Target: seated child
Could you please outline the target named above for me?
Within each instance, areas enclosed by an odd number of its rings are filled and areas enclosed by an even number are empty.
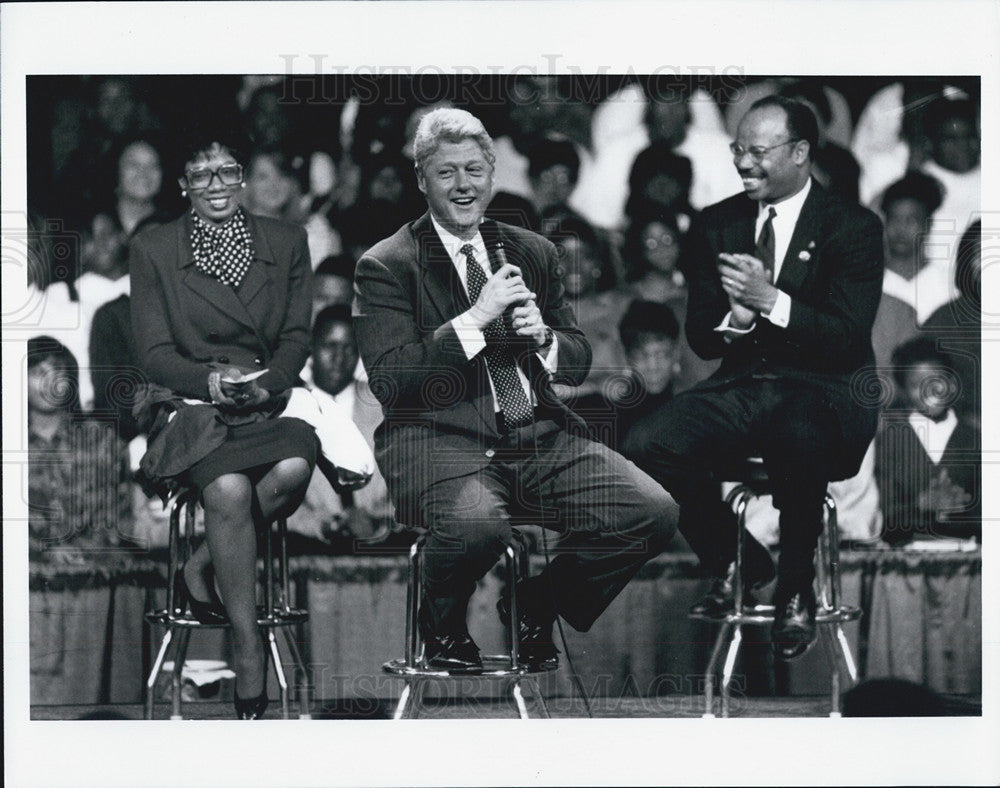
[[[959,383],[949,356],[937,348],[933,339],[919,337],[902,344],[893,354],[893,373],[905,404],[905,411],[885,411],[877,441],[876,472],[881,494],[884,523],[883,540],[894,545],[900,545],[919,537],[981,538],[980,457],[980,432],[969,423],[959,420],[953,407],[961,395]]]

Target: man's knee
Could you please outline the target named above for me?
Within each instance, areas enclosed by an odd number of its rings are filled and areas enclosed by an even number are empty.
[[[649,524],[649,538],[661,549],[665,548],[672,540],[677,531],[677,525],[679,517],[679,506],[669,493],[658,486],[647,494],[643,517]]]

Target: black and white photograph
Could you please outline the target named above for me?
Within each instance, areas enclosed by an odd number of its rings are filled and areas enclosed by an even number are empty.
[[[995,539],[998,427],[988,392],[996,378],[995,276],[1000,249],[996,151],[1000,22],[990,2],[854,4],[373,0],[323,3],[2,4],[3,217],[4,695],[7,774],[14,785],[992,784],[999,780]]]

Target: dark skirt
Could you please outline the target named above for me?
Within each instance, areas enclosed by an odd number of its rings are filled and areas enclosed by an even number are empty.
[[[300,419],[279,417],[242,425],[229,427],[226,441],[193,465],[187,472],[187,482],[201,492],[209,484],[220,476],[231,473],[246,473],[254,484],[276,463],[286,458],[299,457],[309,462],[310,474],[316,465],[318,442],[313,427]]]

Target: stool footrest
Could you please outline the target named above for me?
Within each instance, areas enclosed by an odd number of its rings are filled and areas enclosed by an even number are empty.
[[[475,673],[455,673],[423,667],[421,662],[414,666],[407,666],[405,659],[394,659],[384,663],[382,669],[387,674],[412,677],[463,679],[480,677],[489,678],[503,678],[536,675],[554,670],[556,668],[538,669],[532,669],[521,663],[515,668],[511,668],[509,655],[482,655],[483,671]]]
[[[689,619],[718,624],[724,623],[737,624],[764,624],[773,623],[775,616],[775,610],[773,605],[757,605],[752,607],[744,607],[742,613],[738,614],[734,612],[724,616],[710,616],[699,614],[690,614]],[[825,608],[820,607],[817,611],[816,624],[831,624],[842,623],[859,619],[862,611],[858,607],[845,605],[837,609]]]
[[[196,629],[226,628],[230,626],[228,622],[216,624],[206,624],[189,615],[177,616],[164,609],[146,613],[144,617],[149,624]],[[307,622],[309,618],[308,611],[293,608],[288,611],[276,611],[269,616],[258,610],[258,627],[269,627],[292,626]]]

